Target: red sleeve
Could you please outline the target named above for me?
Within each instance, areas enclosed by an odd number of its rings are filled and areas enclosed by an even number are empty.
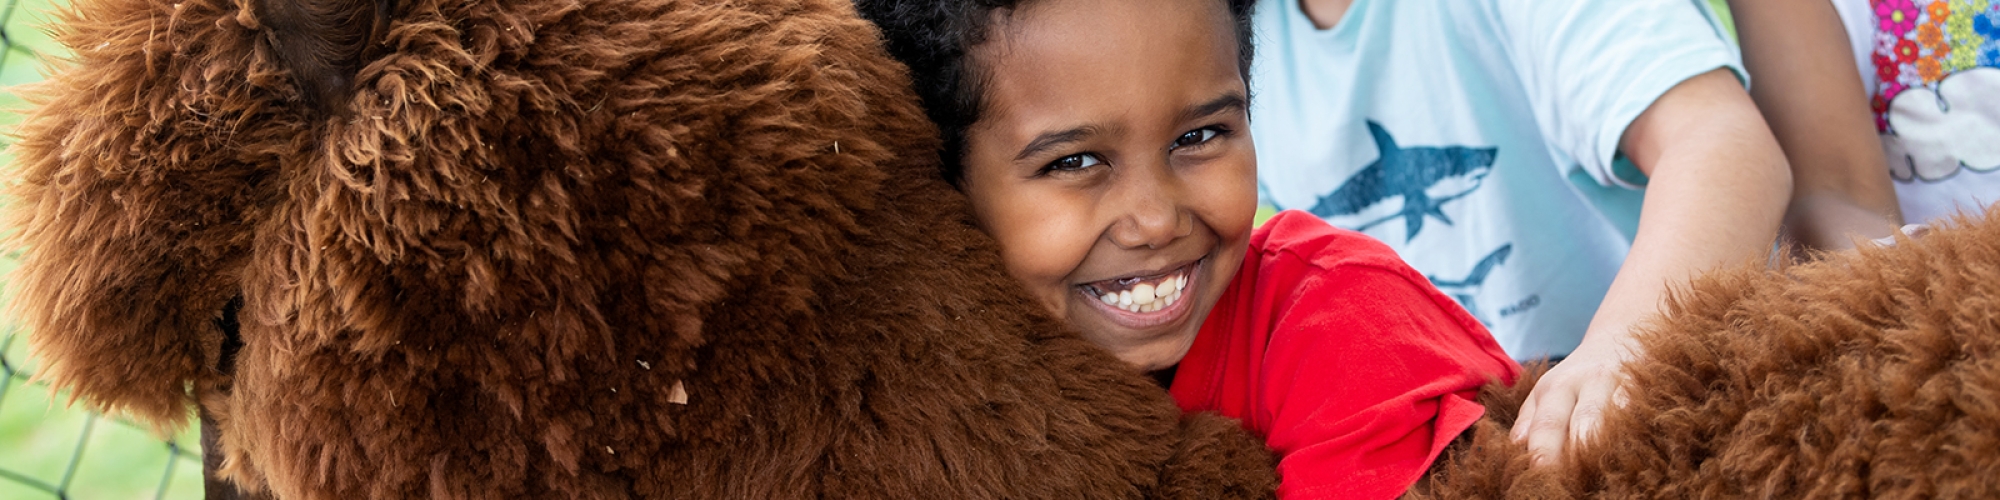
[[[1480,386],[1494,379],[1511,381],[1519,375],[1519,366],[1506,356],[1481,325],[1406,266],[1347,263],[1325,270],[1298,258],[1270,261],[1276,267],[1300,266],[1296,269],[1268,269],[1277,273],[1297,272],[1301,280],[1291,294],[1271,297],[1282,314],[1276,317],[1260,378],[1261,420],[1268,423],[1267,443],[1280,457],[1280,499],[1326,498],[1385,499],[1398,497],[1419,478],[1448,444],[1484,413],[1475,396]]]

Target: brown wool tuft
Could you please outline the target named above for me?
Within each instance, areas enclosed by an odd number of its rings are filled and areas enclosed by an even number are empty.
[[[1530,469],[1525,449],[1506,436],[1526,390],[1498,387],[1487,390],[1489,415],[1460,439],[1408,498],[2000,498],[2000,321],[2000,207],[1980,218],[1962,217],[1919,239],[1902,238],[1895,246],[1824,255],[1819,261],[1778,270],[1747,268],[1708,274],[1674,296],[1667,315],[1641,334],[1647,356],[1628,367],[1630,403],[1610,412],[1594,440],[1576,445],[1553,467]]]
[[[222,475],[240,489],[288,498],[1267,498],[1274,489],[1269,454],[1234,423],[1212,416],[1184,417],[1150,380],[1076,337],[1029,302],[1000,266],[993,243],[970,224],[964,199],[937,177],[937,138],[873,31],[843,0],[324,1],[234,0],[77,0],[55,31],[76,55],[30,95],[37,107],[22,126],[7,215],[25,259],[11,281],[17,309],[55,381],[89,405],[177,428],[196,404],[213,423]]]

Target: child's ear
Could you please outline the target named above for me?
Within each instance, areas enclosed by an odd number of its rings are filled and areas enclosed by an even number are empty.
[[[252,8],[263,28],[263,40],[277,57],[279,64],[289,71],[303,98],[321,114],[331,114],[345,105],[354,76],[386,33],[398,0],[253,0]]]

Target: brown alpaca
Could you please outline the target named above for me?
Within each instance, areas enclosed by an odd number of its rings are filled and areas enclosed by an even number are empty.
[[[955,192],[936,177],[935,136],[869,28],[840,0],[285,3],[272,0],[81,0],[60,34],[77,59],[37,91],[39,108],[22,126],[9,221],[27,255],[14,279],[16,307],[50,364],[47,375],[94,407],[179,426],[193,404],[214,420],[225,476],[243,488],[285,497],[1057,498],[1269,496],[1273,484],[1267,454],[1226,420],[1179,416],[1164,393],[1025,303]],[[1488,391],[1489,413],[1409,495],[1417,498],[2000,497],[2000,223],[1987,221],[1779,272],[1741,270],[1700,279],[1645,340],[1649,356],[1631,369],[1631,402],[1556,466],[1534,469],[1505,432],[1528,384]]]
[[[1553,467],[1530,469],[1525,449],[1506,435],[1529,384],[1487,392],[1488,417],[1460,439],[1408,498],[2000,498],[2000,208],[1977,219],[1961,219],[1952,227],[1892,247],[1824,256],[1823,260],[1778,271],[1744,269],[1705,276],[1675,299],[1668,315],[1641,336],[1648,356],[1629,367],[1629,403],[1610,412],[1596,438],[1574,447]]]
[[[21,127],[9,221],[26,256],[13,280],[17,311],[50,364],[46,375],[93,407],[182,426],[191,404],[213,419],[223,476],[246,490],[291,498],[1217,498],[1270,496],[1274,485],[1268,453],[1232,422],[1211,416],[1182,417],[1163,390],[1041,313],[1002,269],[992,242],[970,225],[964,200],[936,176],[937,138],[872,29],[842,0],[676,0],[486,1],[78,0],[57,34],[76,56],[32,94],[38,107]]]

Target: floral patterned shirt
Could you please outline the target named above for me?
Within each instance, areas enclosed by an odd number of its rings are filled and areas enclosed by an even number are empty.
[[[1974,213],[2000,199],[2000,0],[1832,0],[1846,14],[1865,12],[1865,16],[1848,15],[1848,28],[1858,43],[1866,43],[1866,59],[1858,61],[1871,95],[1871,103],[1907,221],[1922,222],[1963,212]]]

